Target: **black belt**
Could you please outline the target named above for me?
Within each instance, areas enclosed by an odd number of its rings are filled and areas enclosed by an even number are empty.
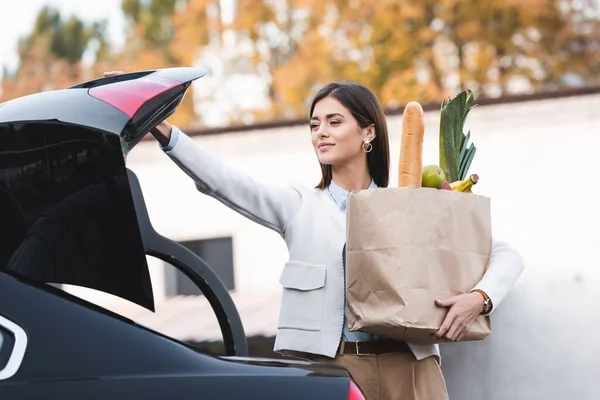
[[[341,349],[341,354],[346,354],[367,355],[371,354],[375,355],[388,353],[403,352],[401,353],[411,352],[410,348],[406,342],[393,340],[377,340],[375,341],[342,342]]]

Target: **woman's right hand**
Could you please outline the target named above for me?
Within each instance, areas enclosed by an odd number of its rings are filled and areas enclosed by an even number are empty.
[[[154,137],[163,147],[168,145],[171,137],[172,127],[166,120],[160,123],[154,128],[150,132]],[[109,77],[125,73],[122,71],[109,71],[104,73],[104,77]]]

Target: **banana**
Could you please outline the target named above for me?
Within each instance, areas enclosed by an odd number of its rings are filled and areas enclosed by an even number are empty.
[[[454,191],[455,191],[467,193],[472,193],[472,187],[478,182],[479,178],[477,174],[471,174],[469,177],[461,181],[456,181],[451,183],[450,186],[453,192]]]

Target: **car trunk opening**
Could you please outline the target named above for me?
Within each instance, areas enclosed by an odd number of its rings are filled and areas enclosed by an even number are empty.
[[[0,270],[38,282],[76,285],[102,291],[126,299],[154,311],[153,294],[145,255],[118,136],[90,128],[53,121],[30,122],[0,124],[0,238]]]

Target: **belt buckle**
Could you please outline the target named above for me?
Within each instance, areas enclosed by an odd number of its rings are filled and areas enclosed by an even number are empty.
[[[359,348],[359,343],[363,341],[359,340],[358,340],[355,342],[356,354],[357,356],[366,355],[370,354],[368,353],[360,353]]]

